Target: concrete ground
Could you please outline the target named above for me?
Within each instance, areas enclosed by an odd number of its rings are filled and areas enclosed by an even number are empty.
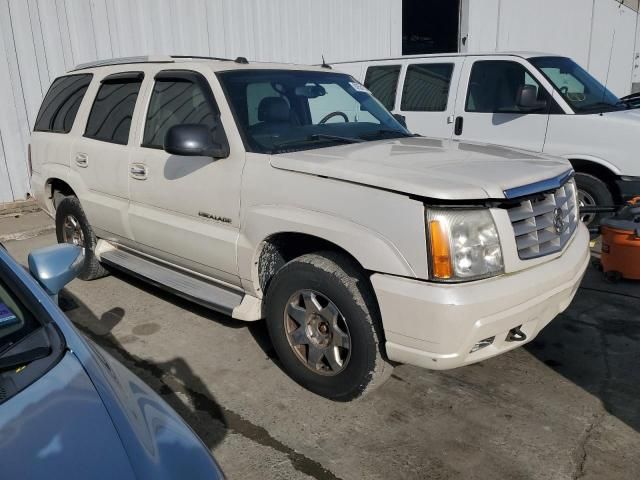
[[[74,281],[67,290],[78,306],[67,313],[80,330],[106,349],[148,383],[180,413],[209,446],[229,478],[256,479],[277,478],[356,479],[423,478],[436,479],[502,478],[517,479],[640,479],[640,289],[640,283],[607,284],[593,267],[588,273],[570,309],[553,321],[530,345],[479,364],[451,371],[437,372],[399,365],[388,383],[369,396],[348,404],[334,403],[307,392],[288,378],[277,365],[263,322],[248,324],[205,310],[119,273],[94,282]],[[4,242],[9,251],[23,263],[29,250],[54,243],[55,235],[45,230],[42,234]],[[27,215],[12,220],[10,231],[37,230],[49,221]],[[0,223],[0,239],[7,226]]]

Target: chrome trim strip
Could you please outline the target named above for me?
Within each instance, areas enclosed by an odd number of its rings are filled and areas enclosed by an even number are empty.
[[[558,189],[574,176],[575,172],[572,168],[571,170],[552,178],[526,185],[509,189],[503,191],[505,198],[510,199],[521,197],[534,194]]]

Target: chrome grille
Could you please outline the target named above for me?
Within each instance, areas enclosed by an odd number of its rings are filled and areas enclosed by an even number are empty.
[[[528,259],[547,255],[561,250],[571,237],[577,226],[578,218],[575,181],[571,179],[559,188],[551,192],[542,193],[522,201],[515,206],[508,208],[509,217],[513,227],[518,253],[520,259]]]

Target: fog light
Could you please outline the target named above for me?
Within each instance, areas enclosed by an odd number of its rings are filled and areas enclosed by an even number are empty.
[[[482,340],[476,343],[472,348],[469,353],[472,353],[477,351],[490,345],[494,342],[496,336],[492,336]]]

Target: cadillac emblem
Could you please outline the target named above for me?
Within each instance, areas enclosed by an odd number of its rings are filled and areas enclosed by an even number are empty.
[[[554,214],[553,219],[553,226],[555,230],[555,232],[559,235],[561,235],[565,229],[566,226],[563,217],[563,213],[561,209],[559,208],[555,208],[553,214]]]

